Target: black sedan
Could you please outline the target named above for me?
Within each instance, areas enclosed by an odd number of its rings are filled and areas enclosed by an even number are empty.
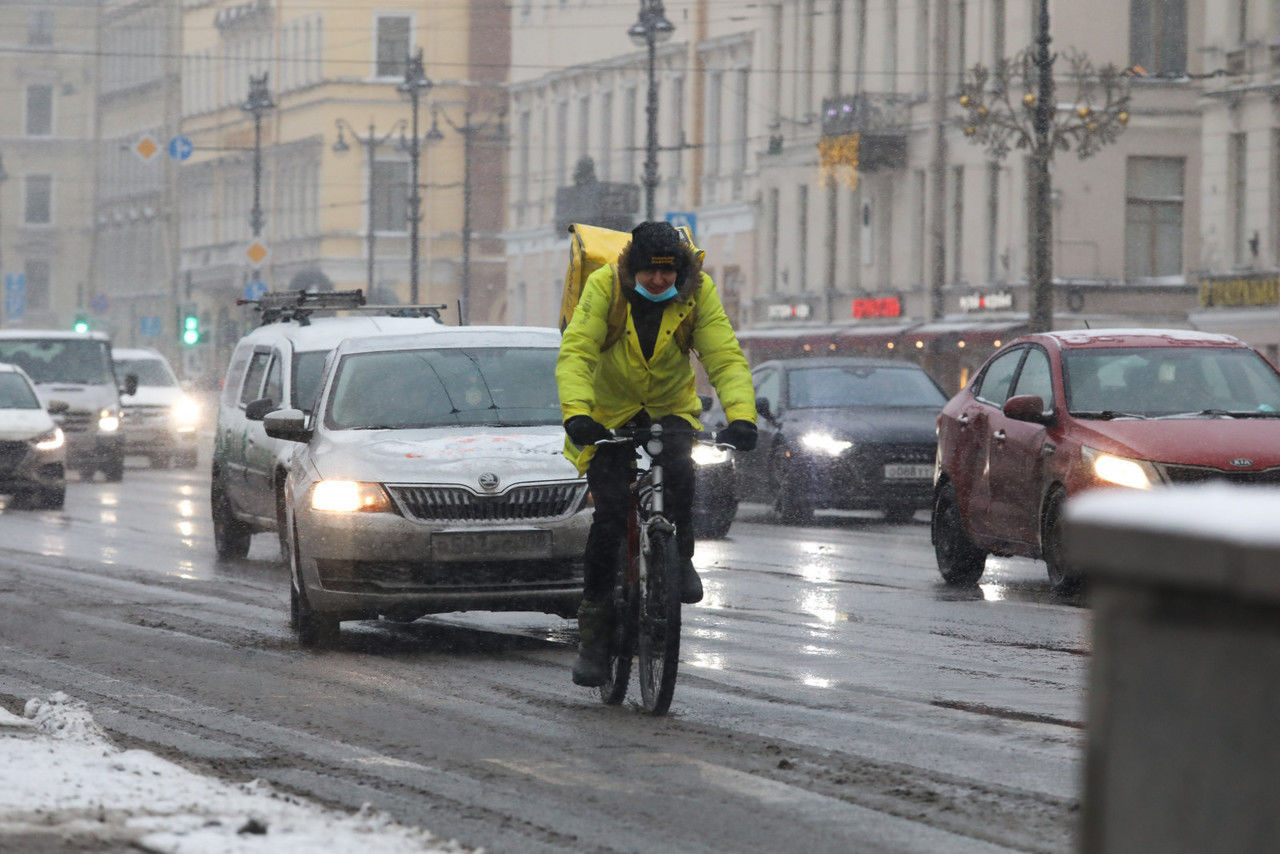
[[[752,371],[759,415],[760,440],[755,451],[739,454],[736,463],[737,496],[742,500],[770,503],[785,523],[807,523],[818,508],[883,510],[888,521],[910,521],[918,509],[930,506],[936,453],[936,420],[948,397],[920,366],[902,361],[859,358],[802,358],[764,362]]]

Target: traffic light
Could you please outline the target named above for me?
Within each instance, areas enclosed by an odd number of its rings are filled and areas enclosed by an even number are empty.
[[[197,315],[193,314],[187,314],[183,317],[182,336],[182,340],[185,345],[194,345],[198,343],[200,339],[199,319]]]
[[[90,327],[88,319],[85,314],[76,314],[72,329],[77,333],[85,333],[89,331]]]

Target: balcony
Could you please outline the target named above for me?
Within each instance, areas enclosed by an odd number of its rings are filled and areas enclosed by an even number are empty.
[[[581,223],[622,231],[630,231],[640,207],[640,186],[633,184],[597,181],[591,158],[583,158],[576,167],[573,186],[560,187],[556,190],[555,207],[555,228],[563,235],[572,223]]]
[[[911,106],[920,100],[917,96],[888,93],[861,93],[824,99],[822,106],[822,138],[828,145],[842,138],[857,137],[857,169],[861,172],[872,172],[883,169],[904,169],[907,163],[907,135],[909,130]]]

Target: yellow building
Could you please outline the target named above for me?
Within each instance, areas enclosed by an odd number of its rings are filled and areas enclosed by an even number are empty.
[[[69,329],[76,315],[81,313],[97,327],[107,329],[109,302],[94,298],[90,281],[93,245],[92,232],[96,178],[95,138],[97,130],[96,98],[97,10],[75,0],[47,0],[41,3],[0,4],[0,112],[7,118],[0,133],[1,180],[0,188],[0,270],[5,278],[0,309],[0,326]]]
[[[375,302],[446,303],[445,321],[457,321],[458,300],[468,291],[472,321],[487,316],[486,294],[500,291],[506,274],[487,260],[502,255],[486,243],[487,234],[499,232],[502,209],[501,157],[486,157],[481,146],[498,126],[490,104],[501,104],[508,61],[507,11],[499,1],[435,4],[415,0],[203,0],[185,0],[183,15],[183,131],[195,148],[181,170],[181,264],[184,290],[202,319],[205,371],[218,373],[230,348],[254,318],[250,310],[235,304],[259,280],[275,291],[302,287],[365,288]],[[417,295],[413,293],[410,205],[413,166],[412,99],[403,89],[407,59],[421,49],[429,88],[419,88],[417,163],[420,210]],[[252,79],[264,76],[269,108],[259,110],[260,129],[249,109]],[[267,250],[259,263],[251,259],[254,244]],[[470,222],[464,200],[468,184],[471,191]],[[255,207],[260,212],[258,234],[253,227]],[[490,225],[485,217],[491,209],[499,220]]]

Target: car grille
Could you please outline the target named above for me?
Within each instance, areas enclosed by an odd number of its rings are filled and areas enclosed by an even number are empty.
[[[81,410],[72,410],[65,413],[61,422],[61,426],[64,432],[73,433],[79,433],[88,432],[90,429],[94,413],[89,411]]]
[[[8,474],[19,466],[25,457],[29,447],[26,441],[0,441],[0,474]]]
[[[1226,471],[1209,467],[1177,465],[1162,465],[1166,479],[1172,484],[1190,484],[1208,482],[1227,482],[1243,484],[1280,484],[1280,467],[1255,471]]]
[[[564,587],[566,582],[581,582],[582,565],[571,561],[495,561],[457,565],[405,562],[335,560],[317,558],[316,564],[321,584],[327,589],[354,592],[366,591],[371,592],[429,588],[441,592],[451,591],[514,590],[532,591],[542,588],[555,589]]]
[[[127,419],[135,424],[140,424],[164,422],[168,419],[170,408],[164,405],[132,405],[124,407],[124,413]]]
[[[389,486],[394,499],[413,518],[424,521],[505,521],[555,518],[569,513],[581,498],[586,485],[578,483],[516,487],[501,495],[479,495],[460,487],[428,486]]]

